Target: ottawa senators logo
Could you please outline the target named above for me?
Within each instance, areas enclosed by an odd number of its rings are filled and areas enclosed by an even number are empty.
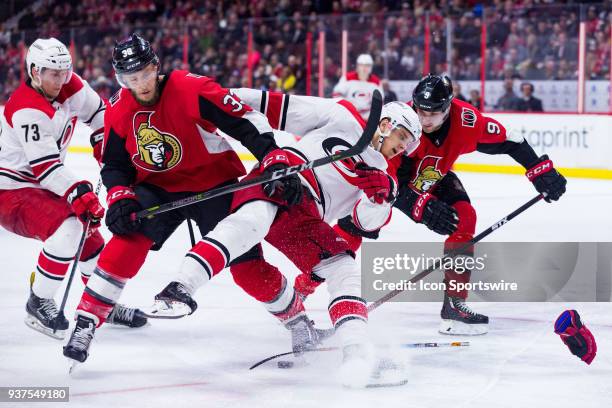
[[[174,135],[167,133],[163,133],[150,124],[150,119],[154,112],[139,112],[134,115],[134,128],[138,152],[132,156],[132,161],[138,166],[146,170],[159,172],[168,170],[174,167],[181,161],[182,155],[182,148],[180,142]]]
[[[418,191],[423,193],[428,191],[443,177],[437,166],[442,157],[428,155],[424,157],[417,168],[416,175],[412,182],[414,186]]]

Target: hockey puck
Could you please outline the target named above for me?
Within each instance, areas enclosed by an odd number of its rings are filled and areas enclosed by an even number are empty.
[[[294,363],[290,361],[278,361],[277,364],[278,368],[285,369],[292,368],[294,365]]]

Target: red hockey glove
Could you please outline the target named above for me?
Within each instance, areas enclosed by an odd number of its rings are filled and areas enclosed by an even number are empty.
[[[567,346],[572,354],[574,354],[586,363],[590,365],[596,355],[597,347],[594,337],[588,328],[582,323],[579,315],[576,310],[565,310],[557,319],[554,328],[556,334],[560,335],[561,339]]]
[[[297,174],[293,174],[283,178],[265,183],[263,185],[264,192],[270,197],[278,193],[287,203],[290,206],[300,203],[302,198],[302,184]],[[261,170],[265,173],[270,173],[291,166],[286,152],[281,149],[275,149],[268,153],[261,162]]]
[[[362,161],[355,166],[355,172],[358,177],[354,182],[354,185],[364,191],[368,198],[377,204],[381,204],[386,201],[389,202],[395,198],[394,189],[395,184],[389,176],[382,170],[369,166]]]
[[[545,201],[549,202],[556,201],[565,193],[567,181],[554,167],[552,162],[547,155],[542,155],[538,163],[532,167],[525,173],[527,177],[534,185],[537,191],[545,195]]]
[[[104,209],[101,205],[96,195],[93,191],[90,183],[86,181],[81,181],[73,186],[65,193],[65,198],[71,205],[74,212],[79,219],[85,222],[90,218],[92,226],[98,226],[105,213]]]

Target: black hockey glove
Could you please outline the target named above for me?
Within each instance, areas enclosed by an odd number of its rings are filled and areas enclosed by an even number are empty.
[[[424,224],[430,229],[439,234],[444,235],[449,235],[456,231],[459,221],[456,210],[452,207],[436,198],[429,193],[419,194],[410,188],[405,188],[400,194],[394,205],[416,222]]]
[[[544,195],[545,201],[549,202],[556,201],[565,193],[567,181],[554,167],[552,162],[547,155],[540,156],[540,161],[533,166],[525,173],[527,177],[533,184],[538,192]]]
[[[117,186],[110,189],[107,196],[108,211],[106,217],[106,225],[113,234],[124,235],[135,232],[139,229],[140,224],[133,218],[133,214],[142,209],[142,207],[136,199],[135,194],[131,188],[122,186]]]
[[[263,190],[269,198],[278,193],[281,198],[287,202],[287,205],[292,206],[300,203],[302,198],[303,191],[301,182],[297,174],[292,174],[281,179],[268,182],[263,184]],[[265,175],[290,166],[289,160],[286,152],[281,149],[275,149],[266,155],[262,162],[261,167]]]

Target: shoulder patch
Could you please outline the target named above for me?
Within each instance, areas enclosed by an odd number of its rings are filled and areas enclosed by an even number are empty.
[[[462,126],[474,128],[476,123],[477,117],[475,111],[466,107],[462,107],[461,118],[462,122]]]
[[[109,98],[109,103],[112,107],[113,106],[120,100],[120,97],[121,89]]]

